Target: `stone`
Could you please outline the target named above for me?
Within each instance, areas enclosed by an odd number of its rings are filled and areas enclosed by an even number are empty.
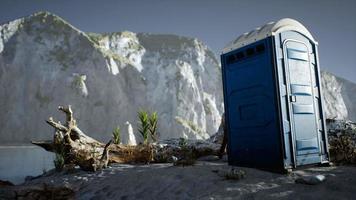
[[[224,154],[221,159],[223,162],[228,162],[228,155],[226,154]]]
[[[245,178],[246,174],[246,172],[244,170],[233,167],[229,168],[231,169],[223,169],[213,170],[214,173],[217,173],[217,175],[226,179],[231,180],[239,180]]]
[[[211,162],[220,160],[221,159],[217,156],[213,155],[207,155],[209,156],[204,156],[197,159],[197,161],[206,161]]]
[[[307,176],[302,176],[297,178],[295,181],[295,182],[300,184],[315,185],[319,184],[325,181],[326,179],[327,178],[323,175],[305,175]]]
[[[125,129],[123,133],[122,134],[122,144],[131,145],[136,145],[138,144],[136,138],[136,136],[133,131],[132,125],[127,121],[126,123],[125,121]]]
[[[356,121],[356,85],[355,83],[342,78],[336,76],[329,72],[323,71],[321,73],[321,80],[323,88],[322,87],[323,92],[326,118],[330,119],[343,120],[347,120]]]
[[[0,187],[7,186],[13,186],[15,185],[11,182],[6,180],[0,180]]]
[[[17,196],[16,192],[7,187],[0,187],[0,199],[4,200],[9,199],[7,200],[12,199],[18,199]]]
[[[219,128],[217,132],[209,138],[209,141],[214,143],[221,144],[223,143],[224,132],[225,124],[225,114],[223,114],[221,120]]]
[[[344,120],[338,120],[332,119],[327,120],[328,135],[329,145],[330,157],[331,161],[336,163],[343,164],[356,164],[356,123],[350,121]]]

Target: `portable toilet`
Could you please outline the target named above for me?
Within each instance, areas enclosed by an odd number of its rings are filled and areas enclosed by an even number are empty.
[[[327,138],[327,132],[323,107],[318,55],[318,44],[308,30],[300,23],[295,20],[286,18],[274,23],[272,22],[240,36],[225,47],[221,56],[226,124],[226,129],[228,133],[228,156],[229,164],[234,165],[261,168],[275,170],[289,170],[303,165],[328,163],[329,157]]]

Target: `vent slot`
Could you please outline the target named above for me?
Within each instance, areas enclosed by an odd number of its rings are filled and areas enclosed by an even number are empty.
[[[265,52],[265,46],[263,43],[252,47],[245,49],[247,50],[240,51],[234,54],[229,55],[226,59],[226,63],[229,65],[234,63],[239,62],[248,58],[251,58],[256,56]]]
[[[231,55],[227,57],[227,64],[233,64],[235,61],[235,55]]]
[[[246,55],[248,56],[252,56],[256,53],[255,52],[254,48],[248,48],[246,51]]]
[[[235,54],[235,55],[237,59],[237,60],[241,60],[245,58],[243,57],[245,57],[243,52],[239,52]]]
[[[265,47],[264,44],[261,44],[256,46],[256,51],[257,53],[261,53],[265,51]]]

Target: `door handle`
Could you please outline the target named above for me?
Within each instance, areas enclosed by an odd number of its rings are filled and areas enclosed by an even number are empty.
[[[290,98],[290,102],[296,102],[296,96],[295,95],[291,95]]]

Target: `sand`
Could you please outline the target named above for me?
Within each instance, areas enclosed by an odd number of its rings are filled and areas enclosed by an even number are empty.
[[[239,180],[227,180],[214,171],[224,172],[232,168],[225,162],[210,162],[198,161],[195,166],[180,167],[169,164],[129,165],[115,165],[100,172],[90,173],[79,170],[68,172],[53,173],[49,172],[45,175],[39,178],[27,182],[22,185],[33,185],[45,183],[56,186],[67,186],[76,190],[76,199],[356,199],[356,167],[348,166],[326,167],[314,167],[295,171],[290,174],[280,174],[249,168],[238,167],[246,172],[246,178]],[[326,181],[316,185],[307,185],[294,183],[299,176],[322,174],[326,176]]]

